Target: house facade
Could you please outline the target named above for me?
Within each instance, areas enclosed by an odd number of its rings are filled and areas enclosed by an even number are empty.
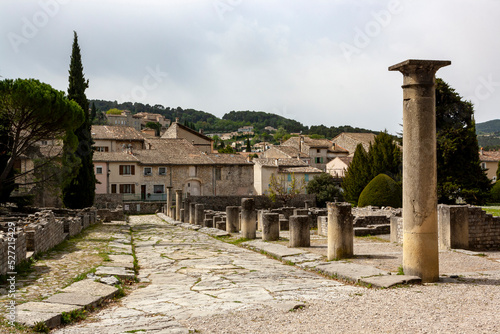
[[[497,182],[496,174],[498,169],[498,165],[500,160],[500,150],[498,151],[484,151],[481,149],[479,153],[479,156],[482,170],[486,170],[487,177],[493,182]]]
[[[237,154],[208,154],[199,150],[185,139],[176,138],[172,139],[157,139],[146,139],[145,149],[120,152],[94,152],[94,167],[100,184],[96,185],[96,193],[116,193],[123,194],[125,200],[165,200],[167,188],[182,189],[183,195],[253,195],[253,165],[247,161],[244,157]]]
[[[126,149],[139,150],[144,148],[145,137],[141,133],[141,132],[132,127],[120,126],[98,125],[93,125],[91,129],[91,134],[94,141],[94,150],[100,152],[120,152],[126,150]]]
[[[342,157],[337,157],[335,158],[326,165],[326,172],[330,174],[334,177],[337,178],[341,178],[345,177],[345,173],[347,170],[353,158],[352,157],[344,156],[340,156]]]
[[[299,182],[305,186],[301,191],[301,193],[306,193],[305,187],[310,180],[323,172],[316,168],[310,166],[306,163],[300,160],[296,159],[259,158],[257,159],[253,159],[254,165],[254,190],[257,195],[265,195],[269,194],[271,176],[274,175],[274,177],[284,181],[287,185],[291,184],[293,178],[295,178],[295,182]]]

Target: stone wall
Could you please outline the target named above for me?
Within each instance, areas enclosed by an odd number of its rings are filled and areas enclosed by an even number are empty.
[[[204,204],[206,209],[209,209],[217,211],[225,211],[227,206],[241,206],[241,198],[253,198],[255,201],[255,205],[256,209],[273,209],[283,207],[283,204],[279,202],[273,202],[266,196],[257,195],[251,196],[242,195],[244,196],[189,196],[188,198],[191,203],[200,204]],[[289,202],[287,206],[301,208],[305,207],[305,201],[308,200],[312,201],[314,207],[316,200],[316,196],[314,195],[301,194],[294,197],[292,201]]]
[[[438,205],[438,212],[439,244],[442,249],[457,248],[472,250],[476,251],[485,250],[500,250],[500,217],[494,217],[484,211],[479,207],[467,205]],[[403,238],[403,222],[402,218],[391,218],[391,241],[402,244]]]
[[[27,259],[27,252],[37,253],[47,251],[63,241],[68,237],[77,234],[85,227],[97,222],[97,211],[93,208],[81,210],[70,210],[60,209],[56,210],[56,216],[52,210],[45,210],[28,215],[22,213],[5,216],[0,217],[0,276],[5,274],[12,269],[8,268],[9,256],[9,251],[15,250],[16,258],[15,264],[17,265]],[[13,239],[9,233],[12,229],[14,225],[16,232]],[[16,242],[13,246],[12,241]]]
[[[469,250],[500,250],[500,217],[493,217],[492,215],[488,214],[479,207],[470,207],[469,210]]]
[[[137,202],[133,201],[135,202],[124,202],[123,207],[123,213],[131,215],[136,214],[153,214],[158,212],[162,212],[162,209],[165,204],[164,202]]]
[[[353,224],[354,222],[354,227],[366,227],[370,225],[377,225],[390,224],[390,217],[384,216],[378,216],[372,215],[374,216],[355,216],[354,219]]]
[[[114,209],[118,206],[122,206],[123,204],[123,195],[121,194],[95,194],[95,198],[94,205],[97,209]]]
[[[45,210],[28,216],[27,220],[28,224],[24,229],[26,234],[27,251],[32,251],[34,254],[46,251],[65,240],[64,225],[60,220],[56,220],[52,211]]]

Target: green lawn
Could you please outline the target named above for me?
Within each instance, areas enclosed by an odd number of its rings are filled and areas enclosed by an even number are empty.
[[[482,207],[482,209],[488,213],[493,215],[496,216],[500,216],[500,206],[489,206],[485,207]]]

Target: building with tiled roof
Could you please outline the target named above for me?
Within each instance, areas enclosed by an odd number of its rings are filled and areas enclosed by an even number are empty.
[[[198,132],[192,129],[181,124],[176,120],[176,122],[172,123],[165,133],[160,138],[181,138],[185,139],[202,152],[209,153],[213,153],[212,140],[210,137],[205,136],[202,132]]]
[[[310,166],[302,160],[290,158],[258,158],[253,159],[254,165],[254,185],[255,193],[259,195],[268,194],[272,175],[286,185],[291,183],[294,177],[295,181],[304,186],[300,193],[305,193],[305,187],[310,180],[323,172],[320,169]]]
[[[280,147],[289,147],[293,148],[301,154],[307,154],[309,160],[309,164],[313,167],[315,167],[325,171],[327,163],[338,156],[348,155],[349,152],[339,145],[336,145],[331,141],[327,139],[315,139],[303,135],[296,137],[292,137],[280,145]],[[300,159],[306,160],[305,156]]]
[[[141,133],[141,132],[132,127],[122,126],[96,125],[92,125],[91,132],[92,138],[94,141],[94,147],[96,151],[109,152],[113,152],[122,151],[129,148],[136,150],[143,149],[145,137]]]
[[[119,152],[94,152],[94,163],[96,176],[100,183],[96,188],[96,193],[119,193],[124,194],[124,199],[133,200],[165,200],[166,189],[171,186],[173,190],[181,189],[184,195],[249,195],[253,193],[253,164],[246,161],[245,157],[235,154],[206,153],[201,151],[186,139],[180,138],[146,138],[144,144],[144,149],[137,150],[129,149]]]
[[[483,170],[486,170],[486,173],[489,179],[495,182],[497,181],[496,174],[497,172],[500,159],[500,150],[494,151],[485,151],[481,149],[479,153],[480,163],[481,161],[481,166]]]
[[[365,151],[369,150],[370,143],[373,143],[376,135],[372,133],[351,133],[343,132],[331,140],[337,145],[338,145],[349,152],[349,154],[353,155],[358,144],[362,144]]]

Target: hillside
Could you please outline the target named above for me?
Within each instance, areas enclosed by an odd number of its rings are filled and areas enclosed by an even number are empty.
[[[228,132],[237,131],[238,128],[249,125],[253,126],[256,132],[262,132],[267,125],[277,129],[283,127],[287,133],[293,133],[314,134],[331,139],[342,132],[377,132],[366,129],[352,127],[347,125],[327,127],[323,125],[308,127],[297,121],[274,114],[261,111],[232,111],[224,115],[222,119],[203,111],[192,109],[183,109],[180,107],[172,108],[157,104],[153,106],[147,104],[126,102],[120,104],[115,101],[95,100],[90,100],[90,104],[95,103],[96,108],[101,112],[105,112],[110,109],[115,108],[122,110],[128,110],[135,114],[141,112],[157,113],[162,115],[169,119],[174,120],[178,118],[181,123],[187,123],[194,124],[195,130],[203,129],[205,133]]]
[[[476,126],[476,132],[478,135],[485,134],[491,134],[495,133],[500,134],[500,119],[495,119],[497,120],[493,120],[481,123],[477,123]]]
[[[500,149],[500,119],[496,119],[498,120],[493,120],[481,123],[476,123],[476,132],[479,146],[484,148],[486,150],[493,150]]]

